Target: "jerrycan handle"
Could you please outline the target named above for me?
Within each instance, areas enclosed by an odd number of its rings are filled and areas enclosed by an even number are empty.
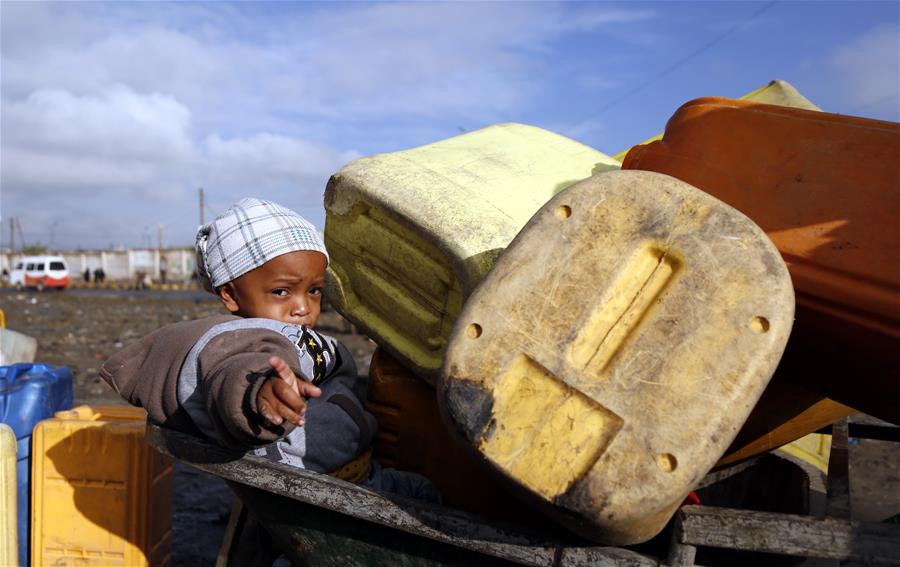
[[[146,411],[140,408],[129,406],[116,406],[112,405],[102,406],[94,406],[82,405],[69,410],[55,412],[54,417],[61,420],[78,421],[137,421],[146,419]]]
[[[35,365],[35,363],[16,363],[4,367],[7,371],[0,373],[0,387],[8,388],[12,386],[20,375],[27,374]]]

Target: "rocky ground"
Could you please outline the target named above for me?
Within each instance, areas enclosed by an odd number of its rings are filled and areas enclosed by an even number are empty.
[[[70,368],[73,372],[75,404],[99,405],[124,403],[98,375],[97,368],[114,352],[163,325],[224,312],[223,308],[212,295],[201,292],[148,292],[85,290],[68,290],[61,292],[18,292],[3,288],[0,292],[0,308],[5,313],[7,327],[36,338],[39,344],[36,361]],[[195,567],[213,564],[229,516],[232,498],[229,490],[220,479],[176,463],[174,483],[173,516],[173,567]],[[354,354],[361,372],[367,371],[374,344],[365,336],[353,333],[352,327],[337,313],[327,310],[320,318],[318,329],[341,340]]]

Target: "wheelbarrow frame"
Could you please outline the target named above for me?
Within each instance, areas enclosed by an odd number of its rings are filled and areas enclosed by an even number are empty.
[[[363,529],[343,533],[340,544],[344,547],[361,540],[372,524],[389,528],[391,542],[381,537],[384,547],[381,565],[398,564],[407,556],[405,564],[464,564],[509,563],[537,566],[657,566],[657,560],[626,549],[597,546],[571,536],[571,540],[554,540],[523,527],[489,521],[461,511],[377,492],[325,475],[281,464],[239,451],[223,448],[206,440],[148,423],[146,438],[151,445],[164,454],[228,481],[236,496],[272,535],[276,545],[292,559],[290,545],[285,549],[284,526],[273,523],[273,513],[290,513],[290,520],[299,520],[310,512],[303,504],[313,507],[323,515],[329,512],[340,514],[349,522],[359,524]],[[438,544],[458,548],[464,551],[449,558],[427,552],[427,547]],[[342,549],[335,546],[334,551],[342,555],[340,565],[354,564]],[[369,556],[356,564],[372,564],[373,557]],[[316,519],[333,525],[332,518]],[[286,499],[292,500],[290,507],[284,506]]]
[[[153,424],[147,424],[147,440],[157,451],[226,480],[240,502],[229,523],[230,532],[246,521],[241,506],[272,537],[272,543],[297,565],[305,565],[313,557],[317,565],[438,565],[627,566],[694,565],[696,549],[701,546],[843,560],[871,565],[900,565],[900,525],[850,522],[847,456],[848,423],[846,419],[836,424],[829,473],[826,518],[705,506],[684,506],[676,513],[668,557],[660,559],[622,548],[601,546],[552,529],[545,532],[503,522],[494,522],[457,510],[373,491],[329,476],[284,465]],[[887,438],[897,437],[897,428],[891,427]],[[226,544],[236,535],[228,533]],[[227,558],[229,544],[222,547]],[[872,437],[885,439],[883,432]]]

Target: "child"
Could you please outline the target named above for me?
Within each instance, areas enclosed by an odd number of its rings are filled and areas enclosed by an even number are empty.
[[[100,376],[130,403],[146,408],[150,420],[168,427],[213,438],[223,446],[256,447],[255,454],[286,464],[329,474],[373,488],[438,502],[440,497],[427,479],[416,474],[384,469],[369,458],[377,424],[362,403],[366,395],[366,378],[358,376],[352,356],[340,342],[311,330],[319,317],[328,253],[312,224],[292,211],[271,202],[251,198],[242,200],[197,232],[197,275],[205,289],[217,295],[230,314],[174,324],[161,328],[112,356],[100,369]]]

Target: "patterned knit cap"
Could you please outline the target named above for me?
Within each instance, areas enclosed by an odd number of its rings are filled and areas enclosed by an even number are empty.
[[[208,291],[214,293],[217,288],[262,265],[273,258],[294,251],[320,251],[328,262],[328,255],[321,237],[313,225],[295,212],[270,201],[253,198],[245,198],[233,205],[213,221],[199,228],[196,239],[197,272],[200,283]]]

